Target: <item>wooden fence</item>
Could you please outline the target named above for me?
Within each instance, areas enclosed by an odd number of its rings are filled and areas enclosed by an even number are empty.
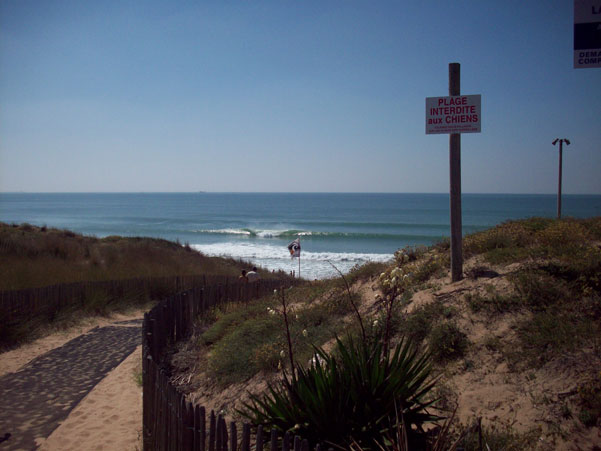
[[[268,294],[281,287],[283,281],[265,280],[250,284],[230,283],[223,283],[197,288],[172,296],[158,304],[144,316],[143,331],[143,438],[144,450],[193,450],[206,451],[263,450],[265,444],[269,443],[269,450],[296,451],[309,451],[309,443],[287,433],[279,438],[276,431],[272,430],[268,438],[259,426],[251,438],[251,425],[243,424],[239,430],[233,421],[227,425],[225,419],[211,411],[207,416],[204,407],[191,404],[170,382],[162,361],[163,354],[169,344],[188,338],[193,330],[194,322],[209,309],[224,302],[254,299]]]
[[[0,291],[0,316],[5,324],[15,323],[25,318],[30,318],[43,315],[53,317],[62,309],[73,307],[82,306],[95,296],[102,296],[104,304],[109,303],[113,300],[162,299],[174,293],[190,289],[219,284],[227,287],[229,279],[225,276],[213,276],[193,275],[191,276],[139,278],[131,279],[63,284],[24,290]]]

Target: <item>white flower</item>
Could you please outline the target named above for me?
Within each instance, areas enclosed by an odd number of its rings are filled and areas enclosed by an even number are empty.
[[[315,366],[319,363],[321,365],[326,362],[325,361],[320,355],[316,354],[314,354],[314,355],[309,361],[309,365],[311,366]]]
[[[308,336],[308,332],[305,328],[302,332],[302,334],[305,338],[306,337]]]
[[[285,352],[283,349],[280,353],[280,357],[283,358],[285,357]]]
[[[373,327],[377,327],[379,323],[379,322],[377,319],[373,321],[372,325]]]

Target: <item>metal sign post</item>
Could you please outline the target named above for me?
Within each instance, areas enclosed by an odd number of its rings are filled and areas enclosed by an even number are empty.
[[[555,145],[559,142],[559,163],[558,186],[557,210],[557,219],[561,219],[561,207],[562,185],[562,158],[563,144],[565,141],[566,145],[570,145],[570,141],[567,139],[555,139],[552,144]]]
[[[461,133],[479,133],[481,129],[481,95],[460,95],[460,63],[449,63],[449,97],[432,97],[426,98],[426,134],[449,134],[450,191],[451,267],[451,278],[454,282],[462,279],[462,224],[461,201]]]
[[[451,244],[450,248],[451,254],[451,278],[453,282],[457,281],[462,279],[462,224],[461,201],[461,135],[458,133],[451,133],[449,140],[450,182],[450,214]],[[449,63],[449,96],[456,96],[460,95],[460,63]]]

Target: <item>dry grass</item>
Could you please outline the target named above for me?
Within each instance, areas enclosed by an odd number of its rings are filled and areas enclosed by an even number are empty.
[[[76,234],[71,231],[32,226],[27,224],[11,225],[0,223],[0,290],[14,290],[47,286],[56,284],[86,281],[117,280],[141,277],[161,277],[206,274],[238,276],[241,267],[248,266],[248,263],[217,257],[208,257],[186,246],[165,240],[150,238],[130,238],[113,236],[102,239]]]
[[[0,310],[0,349],[13,347],[58,329],[62,329],[91,316],[103,316],[160,299],[171,294],[176,287],[166,282],[167,278],[198,275],[238,277],[241,268],[248,267],[250,263],[237,260],[217,257],[208,257],[187,246],[161,239],[147,238],[129,238],[114,236],[101,239],[74,233],[70,231],[33,226],[28,224],[12,225],[0,223],[0,291],[21,290],[82,282],[117,281],[114,285],[129,279],[143,279],[148,281],[142,292],[123,289],[118,297],[111,295],[109,288],[94,284],[87,286],[78,302],[61,304],[46,311],[28,312],[28,317],[14,319],[9,323]],[[260,269],[264,277],[288,278],[284,273],[273,275]]]

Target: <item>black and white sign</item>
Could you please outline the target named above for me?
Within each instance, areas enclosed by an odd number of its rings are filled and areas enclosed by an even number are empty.
[[[574,0],[574,68],[596,68],[601,67],[601,0]]]

